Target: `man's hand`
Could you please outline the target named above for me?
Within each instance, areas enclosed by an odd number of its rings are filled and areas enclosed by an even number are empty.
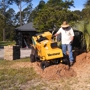
[[[74,44],[73,43],[74,36],[71,36],[70,40],[71,38],[71,40],[70,44]]]
[[[70,44],[73,44],[73,41],[71,41]]]
[[[52,37],[52,40],[55,36],[54,34]]]
[[[54,36],[57,36],[59,34],[54,34]]]
[[[70,36],[72,37],[70,38],[73,43],[74,36]]]

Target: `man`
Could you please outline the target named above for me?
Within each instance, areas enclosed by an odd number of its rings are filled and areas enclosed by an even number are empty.
[[[71,28],[69,24],[68,25],[66,21],[64,21],[62,25],[61,26],[61,27],[54,36],[56,36],[60,34],[61,32],[61,36],[62,48],[63,53],[66,57],[67,53],[66,53],[68,49],[69,55],[70,66],[72,66],[74,61],[72,50],[72,45],[71,45],[73,41],[74,37],[74,33],[72,28]]]

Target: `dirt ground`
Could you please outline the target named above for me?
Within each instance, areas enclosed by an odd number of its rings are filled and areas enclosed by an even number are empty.
[[[34,67],[35,71],[42,76],[42,78],[48,79],[52,79],[65,78],[74,77],[78,76],[79,77],[83,74],[84,75],[90,73],[90,52],[86,53],[85,51],[84,53],[77,55],[79,54],[75,55],[75,62],[73,66],[69,67],[68,65],[62,64],[61,63],[57,65],[53,65],[48,67],[43,70],[42,70],[40,66],[40,62],[36,62],[32,63],[25,62],[21,64],[17,63],[18,64],[14,66],[21,67],[32,67],[30,66]],[[88,73],[85,73],[86,72]]]
[[[73,80],[69,81],[69,82],[71,85],[73,89],[69,89],[72,90],[90,90],[90,52],[86,53],[85,51],[84,53],[78,54],[79,53],[74,53],[76,63],[75,61],[74,65],[69,68],[69,66],[67,65],[62,64],[54,65],[48,67],[43,70],[40,68],[40,63],[38,62],[30,63],[26,62],[22,62],[22,64],[16,63],[18,64],[14,66],[17,67],[32,67],[30,66],[34,67],[35,70],[37,74],[39,74],[42,78],[43,79],[48,81],[52,80],[56,80],[57,81],[63,78],[64,79],[66,79],[68,83],[68,80],[70,80],[70,78],[73,78]],[[63,89],[59,89],[59,85],[57,90],[61,90]],[[74,84],[71,83],[75,82],[74,83]]]

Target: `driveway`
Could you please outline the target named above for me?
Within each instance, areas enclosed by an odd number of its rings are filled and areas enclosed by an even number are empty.
[[[23,58],[30,57],[31,51],[31,49],[20,49],[20,54],[21,54],[20,58]]]
[[[21,48],[20,51],[20,58],[23,58],[30,57],[31,49],[25,49]],[[3,59],[4,57],[4,49],[2,48],[0,48],[0,59]]]

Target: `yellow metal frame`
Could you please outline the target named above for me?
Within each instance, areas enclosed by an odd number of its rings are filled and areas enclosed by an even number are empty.
[[[63,54],[61,49],[57,47],[53,48],[51,47],[51,43],[54,43],[56,41],[52,40],[52,34],[49,32],[44,32],[43,34],[40,34],[36,36],[33,36],[32,39],[34,48],[37,49],[38,53],[38,55],[40,58],[40,60],[50,60],[60,58],[64,57],[63,56]],[[40,38],[40,35],[42,35],[42,36],[47,38],[47,40],[44,40],[40,42],[36,41]]]

